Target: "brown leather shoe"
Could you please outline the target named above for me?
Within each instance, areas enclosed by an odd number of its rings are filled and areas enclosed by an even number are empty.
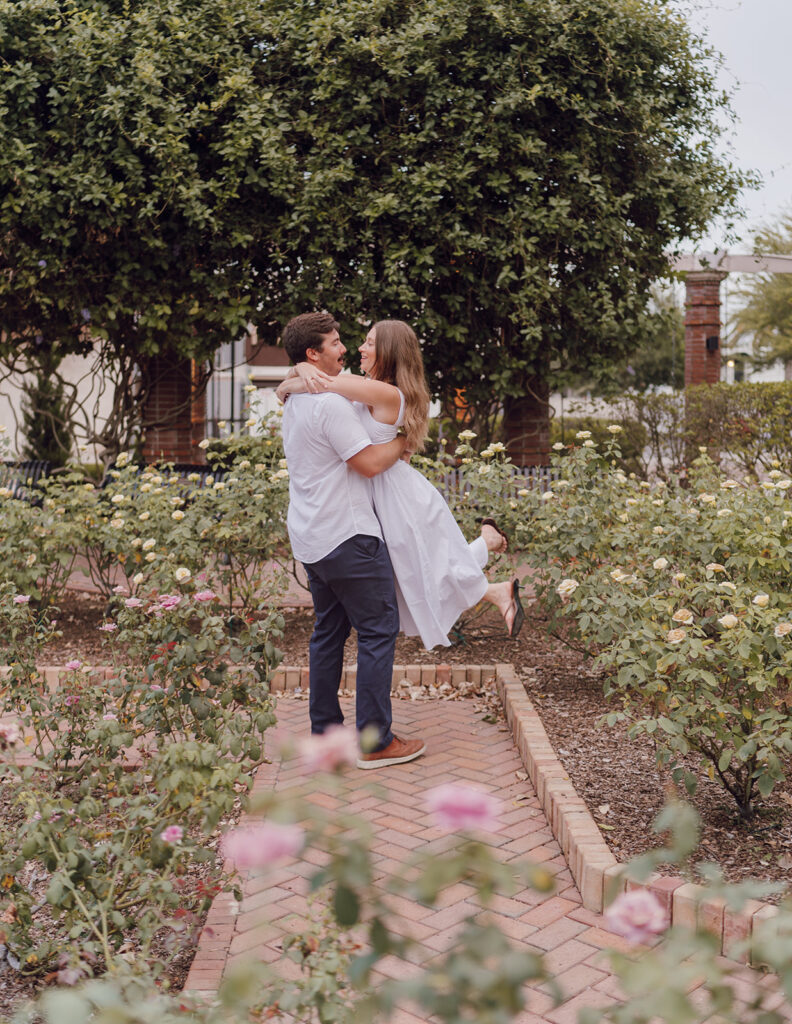
[[[424,753],[426,749],[426,743],[420,740],[403,740],[394,735],[390,744],[381,750],[366,754],[362,754],[357,760],[357,767],[366,770],[389,766],[408,762],[415,759]]]

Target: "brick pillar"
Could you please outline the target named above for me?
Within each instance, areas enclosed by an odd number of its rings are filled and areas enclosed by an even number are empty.
[[[697,271],[686,274],[685,361],[685,386],[707,383],[712,384],[720,380],[721,361],[720,344],[720,283],[728,274],[717,271]],[[717,347],[707,347],[707,338],[716,339]]]
[[[504,404],[504,428],[508,453],[516,466],[536,466],[549,464],[550,439],[549,386],[546,379],[535,378],[528,383],[533,393],[523,397],[507,399]]]
[[[150,391],[143,410],[144,438],[142,452],[146,462],[163,461],[182,463],[201,463],[205,462],[203,450],[197,447],[205,435],[205,391],[199,386],[197,368],[193,361],[166,355],[153,357],[147,369]]]

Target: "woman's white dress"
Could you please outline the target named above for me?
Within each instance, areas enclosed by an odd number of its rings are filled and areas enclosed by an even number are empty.
[[[448,632],[461,613],[482,600],[488,584],[481,567],[486,563],[486,547],[480,539],[471,550],[442,495],[418,470],[401,460],[372,479],[374,503],[394,570],[401,629],[407,636],[419,635],[427,649],[440,645],[449,646]],[[368,407],[360,403],[353,403],[361,420],[373,443],[386,443],[394,438],[403,421],[404,395],[396,425],[380,424],[372,416]]]

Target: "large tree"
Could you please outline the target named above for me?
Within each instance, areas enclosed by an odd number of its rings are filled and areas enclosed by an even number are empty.
[[[650,282],[667,274],[667,255],[682,239],[698,237],[715,214],[730,215],[744,179],[719,153],[718,140],[729,111],[727,98],[715,88],[716,56],[696,37],[674,4],[660,0],[303,0],[271,0],[272,22],[263,74],[288,109],[295,168],[289,213],[277,233],[276,256],[288,269],[288,312],[325,304],[354,327],[356,317],[400,316],[418,325],[434,392],[451,396],[458,386],[483,410],[530,392],[533,382],[569,368],[584,370],[620,356],[642,335]],[[273,249],[262,251],[261,269],[273,269]]]
[[[762,367],[780,361],[784,363],[786,380],[792,379],[792,275],[774,274],[750,275],[737,291],[738,301],[745,303],[734,316],[734,340],[748,336],[752,339],[754,365]],[[792,210],[783,213],[778,223],[760,228],[754,236],[753,245],[755,253],[792,255]]]
[[[293,312],[325,305],[345,319],[348,338],[361,317],[400,316],[414,323],[423,338],[432,388],[447,397],[460,387],[485,412],[533,390],[557,368],[591,367],[626,350],[640,331],[649,283],[667,271],[665,250],[700,233],[715,214],[730,214],[742,179],[719,155],[717,139],[729,105],[714,85],[715,59],[667,0],[210,0],[0,0],[0,121],[0,323],[8,352],[24,351],[28,340],[70,351],[84,349],[92,338],[107,338],[130,380],[158,351],[202,358],[253,318],[265,339]]]
[[[98,341],[102,346],[99,364],[117,377],[116,404],[102,440],[115,447],[127,441],[159,354],[173,353],[203,361],[222,343],[242,333],[260,305],[251,262],[262,245],[267,218],[283,212],[282,197],[288,164],[277,97],[262,88],[260,40],[268,35],[261,6],[248,0],[144,0],[132,3],[93,0],[0,0],[0,125],[0,329],[5,363],[22,372],[36,372],[43,350],[52,366],[52,354],[89,353]]]

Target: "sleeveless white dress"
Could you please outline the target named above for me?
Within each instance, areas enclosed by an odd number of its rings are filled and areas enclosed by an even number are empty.
[[[392,467],[372,478],[374,504],[394,570],[401,631],[410,636],[420,635],[427,650],[437,645],[450,646],[448,632],[462,612],[478,603],[489,586],[480,563],[458,526],[441,493],[418,471],[400,459]],[[368,407],[358,402],[353,403],[361,420],[373,443],[386,443],[394,438],[403,421],[405,397],[401,395],[400,413],[395,425],[379,423],[372,416]]]

